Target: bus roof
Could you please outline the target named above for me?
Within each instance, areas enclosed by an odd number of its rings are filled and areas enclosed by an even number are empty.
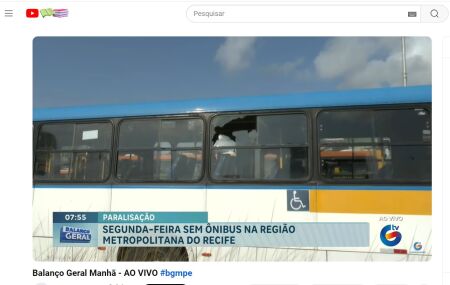
[[[42,121],[78,119],[108,118],[153,115],[167,115],[212,112],[267,110],[302,108],[327,107],[358,106],[416,103],[431,103],[431,86],[417,86],[413,87],[400,87],[328,92],[270,95],[217,98],[186,100],[179,100],[123,104],[111,104],[52,108],[38,108],[33,110],[33,121]]]

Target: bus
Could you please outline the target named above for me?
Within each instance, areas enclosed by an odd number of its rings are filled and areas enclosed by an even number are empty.
[[[431,259],[431,215],[432,211],[431,168],[431,86],[415,86],[359,90],[152,102],[115,105],[99,105],[59,108],[33,109],[33,255],[36,260],[72,261],[100,260],[119,261],[320,261],[351,260],[425,261]],[[208,212],[208,222],[367,222],[370,228],[370,245],[364,248],[318,247],[309,248],[297,247],[264,248],[258,247],[113,247],[109,248],[53,247],[52,213],[58,211],[183,211]]]

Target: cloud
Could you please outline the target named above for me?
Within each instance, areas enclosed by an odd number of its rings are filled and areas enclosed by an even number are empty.
[[[314,71],[306,66],[306,62],[304,57],[298,57],[298,58],[288,61],[280,63],[275,63],[268,66],[266,70],[273,75],[288,77],[293,79],[297,81],[303,81],[301,82],[307,81],[314,80],[315,76]]]
[[[402,86],[403,80],[401,38],[335,38],[330,40],[314,60],[314,65],[317,76],[322,79],[338,81],[338,87],[343,88],[368,88],[388,86]],[[427,38],[419,38],[406,38],[406,61],[407,67],[408,85],[414,85],[431,84],[431,41]]]
[[[299,72],[300,69],[304,62],[304,58],[298,58],[291,61],[287,61],[282,63],[276,63],[269,66],[268,69],[271,72],[275,74],[286,75],[294,74]]]
[[[254,56],[255,52],[255,46],[256,38],[231,37],[226,39],[225,41],[218,49],[215,56],[215,60],[221,65],[224,70],[230,73],[239,71],[249,67]]]

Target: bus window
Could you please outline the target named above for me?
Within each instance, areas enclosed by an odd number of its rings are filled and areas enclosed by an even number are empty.
[[[211,158],[211,174],[213,179],[220,180],[240,180],[255,181],[260,180],[264,181],[273,180],[305,180],[308,176],[308,145],[307,120],[305,114],[287,114],[283,115],[221,115],[214,117],[212,124],[211,141],[212,145]]]
[[[110,168],[110,157],[112,129],[111,124],[107,123],[60,123],[56,124],[45,124],[40,128],[36,148],[34,175],[36,180],[61,181],[103,181],[109,176]]]
[[[117,178],[124,181],[138,181],[147,182],[170,181],[195,181],[200,179],[202,173],[203,123],[202,119],[164,119],[155,118],[151,119],[142,119],[124,120],[120,125],[117,170]]]
[[[431,177],[431,117],[429,111],[421,108],[417,109],[377,110],[353,110],[325,111],[320,113],[318,117],[320,162],[321,170],[321,176],[328,179],[343,180],[418,181],[429,181]]]

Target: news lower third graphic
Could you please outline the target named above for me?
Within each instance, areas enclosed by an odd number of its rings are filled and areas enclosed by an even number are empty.
[[[291,247],[369,247],[369,223],[361,222],[336,223],[328,222],[281,223],[277,222],[208,222],[208,212],[53,212],[53,246],[59,247],[136,246],[156,246],[160,247],[185,246],[207,246],[218,247],[222,246]]]

